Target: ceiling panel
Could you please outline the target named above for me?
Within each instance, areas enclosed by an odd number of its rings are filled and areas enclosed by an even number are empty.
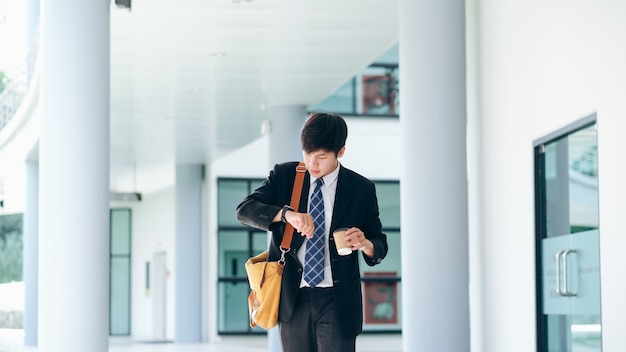
[[[131,11],[113,8],[111,14],[111,159],[114,165],[162,162],[203,163],[241,147],[259,137],[261,121],[267,117],[267,108],[276,105],[313,105],[327,96],[398,41],[397,1],[367,0],[254,0],[248,3],[237,4],[227,0],[185,0],[181,1],[133,0]]]

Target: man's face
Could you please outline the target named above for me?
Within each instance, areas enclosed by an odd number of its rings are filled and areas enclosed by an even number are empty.
[[[323,177],[334,171],[338,164],[338,158],[342,157],[346,147],[343,147],[336,156],[332,151],[320,150],[309,153],[303,152],[304,159],[307,169],[311,175],[317,178]]]

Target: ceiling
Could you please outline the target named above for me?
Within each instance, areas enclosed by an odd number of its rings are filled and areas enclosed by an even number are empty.
[[[398,40],[398,4],[396,0],[171,0],[133,0],[131,10],[113,7],[111,13],[111,163],[136,164],[157,162],[204,163],[238,148],[259,137],[261,124],[273,106],[314,104],[326,97],[395,44]]]

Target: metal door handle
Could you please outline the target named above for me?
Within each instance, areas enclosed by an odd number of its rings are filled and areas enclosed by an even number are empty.
[[[562,251],[561,257],[563,262],[564,275],[563,280],[563,290],[560,290],[560,294],[563,296],[572,297],[572,296],[576,296],[576,293],[575,293],[568,291],[567,278],[568,269],[567,268],[567,256],[571,253],[576,253],[576,250],[568,249],[569,250]]]
[[[556,293],[561,296],[566,297],[572,297],[577,295],[575,293],[568,291],[567,280],[567,275],[568,271],[567,266],[567,256],[571,253],[576,253],[576,250],[569,249],[560,251],[555,254],[556,276]],[[561,275],[561,262],[563,265],[563,270],[564,274],[562,284],[560,279]]]

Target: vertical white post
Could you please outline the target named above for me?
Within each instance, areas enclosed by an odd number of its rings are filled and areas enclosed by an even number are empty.
[[[437,1],[400,0],[400,45],[399,49],[400,81],[400,116],[402,147],[401,197],[402,267],[412,273],[403,277],[403,292],[410,292],[411,298],[403,300],[403,350],[408,351],[470,351],[469,312],[468,211],[466,157],[466,86],[465,51],[465,0]]]
[[[41,93],[42,121],[40,142],[39,289],[39,352],[103,352],[108,351],[109,313],[109,169],[110,11],[110,3],[105,1],[61,0],[53,1],[43,0],[41,6]]]
[[[201,258],[202,232],[202,182],[203,172],[202,165],[176,165],[176,210],[175,291],[175,342],[200,342],[202,337],[202,262]]]
[[[26,184],[25,195],[26,199],[23,220],[23,232],[24,240],[23,261],[24,265],[23,269],[25,288],[24,326],[24,344],[27,346],[36,346],[38,339],[38,282],[39,226],[39,167],[38,163],[32,162],[26,162]]]

